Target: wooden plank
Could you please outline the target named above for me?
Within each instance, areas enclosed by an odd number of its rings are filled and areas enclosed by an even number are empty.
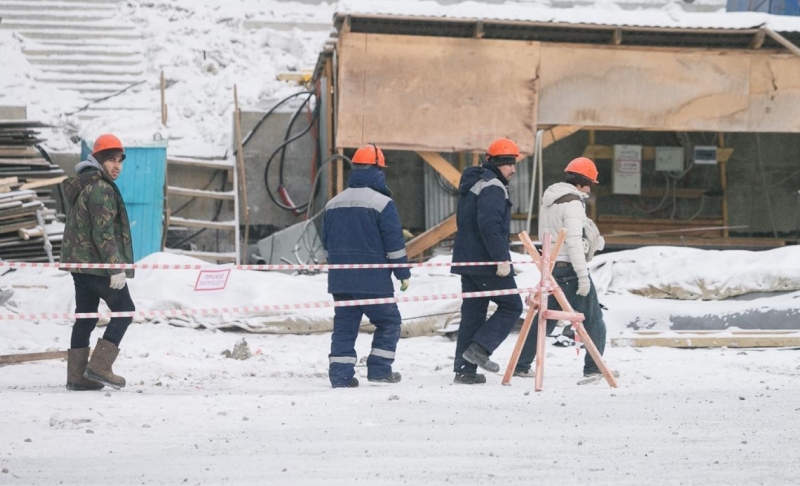
[[[618,237],[613,235],[604,234],[607,246],[626,247],[636,247],[656,245],[661,246],[676,246],[715,249],[762,249],[782,247],[786,245],[786,241],[772,238],[719,237],[696,237],[694,232],[687,232],[687,236],[644,235],[638,236],[627,235]]]
[[[58,184],[67,179],[67,175],[57,177],[45,179],[25,183],[19,188],[23,190],[28,189],[32,189],[54,185]]]
[[[5,165],[35,166],[48,166],[51,164],[43,158],[26,158],[22,159],[16,158],[0,158],[0,164]]]
[[[0,157],[5,158],[33,158],[42,157],[39,151],[32,147],[1,146],[0,147]]]
[[[235,198],[234,191],[222,192],[187,188],[172,186],[167,186],[167,193],[171,195],[216,199],[227,200],[234,200]]]
[[[797,330],[781,331],[763,331],[739,331],[733,332],[729,331],[707,332],[690,331],[682,332],[668,331],[661,333],[653,333],[643,334],[632,332],[619,337],[611,338],[611,345],[619,347],[625,346],[642,347],[659,346],[681,348],[714,348],[718,347],[743,348],[766,347],[793,347],[800,346],[800,334]]]
[[[235,221],[210,221],[191,219],[176,217],[172,216],[170,219],[170,224],[176,226],[205,228],[223,230],[234,230],[236,226]]]
[[[452,215],[437,225],[409,241],[406,245],[407,254],[410,259],[422,254],[423,252],[456,233],[457,229],[456,220],[456,215]]]
[[[800,104],[800,57],[785,54],[783,55],[757,56],[753,59],[750,83],[750,92],[751,104],[749,112],[748,131],[800,132],[800,116],[797,115]]]
[[[647,127],[680,130],[747,131],[750,66],[747,55],[730,56],[727,51],[667,48],[640,48],[554,44],[543,44],[541,50],[541,77],[542,89],[539,122],[544,125],[568,125],[603,126],[637,129]]]
[[[462,174],[438,153],[434,152],[419,152],[419,154],[425,162],[445,178],[453,187],[458,188],[461,175]]]
[[[675,188],[675,194],[677,198],[699,198],[704,196],[708,189],[698,188]],[[660,198],[664,197],[665,188],[642,188],[640,195],[620,195],[618,196],[633,197],[647,197]],[[611,188],[607,186],[597,186],[592,189],[592,194],[601,197],[615,196],[614,195]],[[672,194],[672,190],[669,190],[670,194]]]
[[[350,32],[340,36],[339,61],[338,121],[336,136],[336,147],[357,147],[372,141],[383,148],[437,152],[484,151],[493,139],[504,136],[515,140],[523,153],[532,153],[536,127],[533,117],[535,110],[535,83],[539,61],[540,43],[488,39],[363,34]]]
[[[575,133],[581,130],[584,127],[573,125],[567,126],[555,126],[546,130],[543,136],[542,143],[542,148],[546,148],[554,143]]]
[[[60,359],[67,359],[68,351],[64,350],[62,351],[54,351],[34,353],[29,353],[6,355],[0,355],[0,365],[14,364],[39,360]]]

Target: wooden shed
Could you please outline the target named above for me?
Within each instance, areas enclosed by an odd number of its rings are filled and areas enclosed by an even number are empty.
[[[734,150],[725,146],[725,133],[800,133],[800,21],[757,14],[689,15],[676,19],[666,14],[636,16],[632,11],[614,20],[592,21],[586,12],[575,22],[567,10],[543,20],[542,9],[514,10],[515,18],[505,18],[502,8],[490,16],[472,16],[468,10],[453,7],[443,13],[412,15],[387,11],[375,13],[341,12],[333,17],[337,33],[320,56],[314,76],[325,88],[324,111],[328,150],[331,154],[372,142],[386,149],[413,151],[455,186],[461,171],[442,157],[442,153],[473,154],[472,164],[494,138],[504,136],[515,140],[527,155],[580,131],[589,132],[584,154],[595,159],[613,159],[614,146],[595,144],[595,134],[604,131],[714,132],[719,196],[719,217],[689,224],[643,217],[600,219],[601,231],[612,236],[633,230],[663,232],[662,243],[679,234],[684,244],[701,237],[714,239],[716,246],[737,246],[741,241],[730,236],[726,188],[726,164]],[[409,254],[417,255],[456,232],[455,217],[450,217],[408,243]],[[342,166],[331,179],[331,193],[343,190]],[[654,160],[657,147],[641,145],[641,161]],[[751,238],[745,246],[784,244],[779,240],[761,241]],[[678,197],[700,197],[705,190],[685,190]],[[609,188],[598,188],[598,197],[609,196]],[[639,194],[644,197],[655,190],[643,186]]]

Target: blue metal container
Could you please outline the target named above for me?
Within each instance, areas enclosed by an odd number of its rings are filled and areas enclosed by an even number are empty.
[[[166,168],[166,142],[155,142],[147,146],[125,147],[126,156],[121,174],[115,182],[120,190],[127,209],[131,227],[134,256],[137,261],[153,253],[161,251],[162,247],[164,199]],[[85,160],[91,151],[86,141],[82,142],[81,159]]]
[[[727,0],[727,11],[732,12],[753,11],[781,15],[787,15],[800,16],[800,0]]]

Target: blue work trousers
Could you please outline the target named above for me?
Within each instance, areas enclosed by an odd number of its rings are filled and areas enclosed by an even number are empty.
[[[371,352],[367,359],[368,379],[380,379],[391,375],[396,349],[400,334],[401,318],[398,307],[394,302],[390,304],[335,307],[334,324],[329,361],[329,377],[333,387],[346,387],[354,376],[357,356],[354,345],[359,332],[362,316],[366,315],[376,329],[373,335]],[[378,298],[390,298],[394,295],[371,295],[338,293],[333,295],[334,302]]]
[[[521,314],[523,309],[521,297],[517,294],[510,295],[463,299],[461,307],[461,321],[459,326],[454,365],[454,372],[459,373],[473,373],[477,372],[477,366],[465,360],[462,356],[463,352],[473,343],[477,343],[490,355],[506,338]],[[471,292],[516,289],[516,283],[513,276],[500,277],[495,275],[468,275],[461,275],[462,292]],[[487,312],[490,301],[497,305],[496,311],[487,320]]]

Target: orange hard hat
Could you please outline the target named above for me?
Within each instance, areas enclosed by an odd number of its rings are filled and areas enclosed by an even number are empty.
[[[121,141],[115,136],[111,134],[105,134],[98,137],[95,142],[92,153],[94,155],[101,151],[113,149],[120,150],[124,151]]]
[[[519,148],[516,143],[506,138],[500,138],[492,142],[489,146],[487,153],[488,157],[508,156],[519,157],[520,153]]]
[[[376,165],[382,168],[386,168],[385,158],[383,152],[374,144],[368,144],[358,149],[353,156],[352,161],[355,164]]]
[[[598,177],[598,171],[594,163],[591,159],[584,157],[578,157],[569,162],[565,169],[565,172],[577,174],[585,177],[595,184],[598,184],[597,175]]]

